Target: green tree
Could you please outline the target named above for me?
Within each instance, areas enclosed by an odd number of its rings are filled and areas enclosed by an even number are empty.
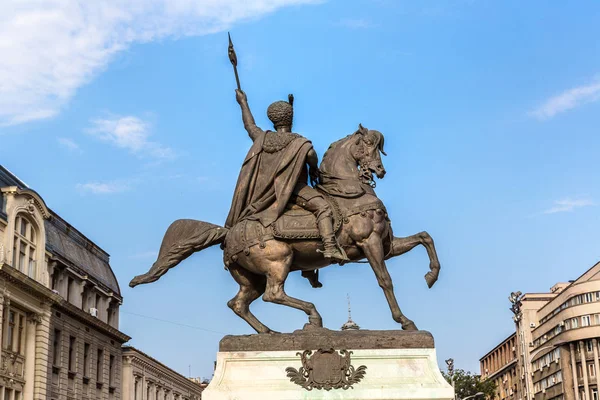
[[[491,380],[487,380],[481,379],[481,376],[467,372],[461,369],[456,369],[453,374],[455,391],[457,399],[462,399],[480,392],[484,393],[486,399],[493,400],[495,396],[496,384]],[[451,377],[446,373],[442,372],[445,379],[451,384]]]

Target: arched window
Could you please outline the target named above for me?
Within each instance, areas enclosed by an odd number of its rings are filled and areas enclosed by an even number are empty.
[[[22,214],[17,214],[15,222],[13,254],[13,267],[26,274],[30,277],[35,279],[36,275],[36,253],[37,231],[35,227],[30,220]]]

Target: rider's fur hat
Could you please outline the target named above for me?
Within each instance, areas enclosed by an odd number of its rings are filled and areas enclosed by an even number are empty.
[[[267,111],[267,115],[270,120],[273,124],[275,129],[286,126],[291,128],[293,119],[293,95],[290,94],[288,97],[290,102],[278,101],[273,103],[268,107]]]

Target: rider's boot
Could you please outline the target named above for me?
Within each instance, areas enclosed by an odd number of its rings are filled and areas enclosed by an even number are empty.
[[[324,247],[323,251],[317,250],[320,252],[322,252],[324,257],[342,263],[350,261],[345,252],[338,244],[333,230],[333,225],[332,218],[325,217],[320,219],[318,223],[318,227],[321,235]]]

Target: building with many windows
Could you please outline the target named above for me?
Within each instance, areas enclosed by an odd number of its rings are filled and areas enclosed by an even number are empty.
[[[121,399],[121,381],[122,345],[130,338],[118,330],[118,311],[122,299],[117,281],[109,264],[109,255],[45,205],[43,198],[3,167],[0,166],[0,327],[1,348],[0,357],[0,400],[97,399],[112,400]]]
[[[480,360],[482,378],[494,380],[496,387],[496,392],[495,399],[504,400],[514,398],[520,398],[517,371],[517,364],[518,360],[517,356],[516,337],[516,333],[513,333],[507,338],[484,356]]]
[[[516,400],[598,400],[598,380],[600,344],[600,263],[597,263],[576,280],[565,283],[559,283],[552,287],[549,293],[512,294],[516,344],[515,348],[517,384],[512,398]],[[494,379],[489,360],[486,355],[481,361],[482,377]]]
[[[174,371],[158,361],[133,347],[125,346],[123,349],[123,400],[200,400],[202,392],[207,384],[194,379],[189,379]]]

